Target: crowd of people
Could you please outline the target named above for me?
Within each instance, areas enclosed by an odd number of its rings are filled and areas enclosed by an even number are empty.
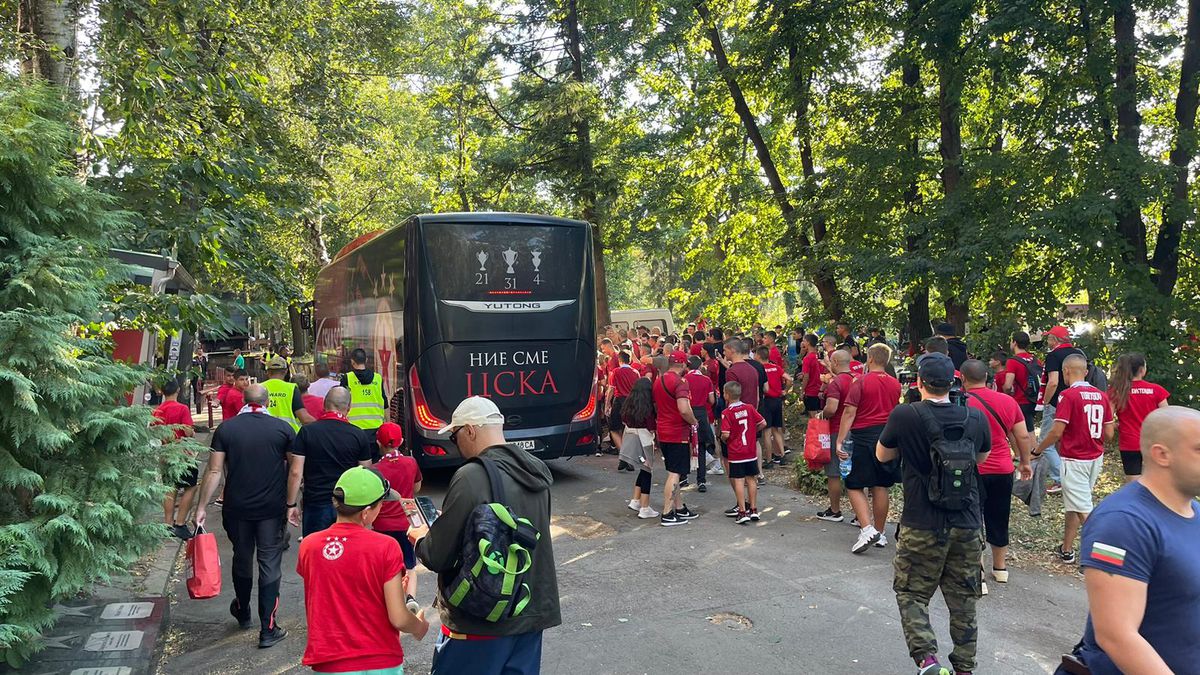
[[[1200,524],[1187,497],[1199,493],[1197,440],[1168,427],[1167,418],[1195,422],[1200,413],[1168,405],[1169,392],[1148,380],[1145,356],[1122,354],[1107,377],[1072,342],[1069,330],[1058,325],[1044,332],[1045,358],[1035,357],[1029,333],[1015,332],[1006,348],[976,359],[951,324],[940,324],[932,337],[909,350],[914,362],[905,364],[879,329],[854,333],[844,321],[823,337],[797,329],[783,339],[783,327],[730,330],[697,320],[676,336],[656,327],[607,327],[598,340],[598,372],[609,439],[619,455],[618,470],[636,473],[629,509],[666,527],[688,524],[702,515],[684,503],[682,491],[694,470],[697,491],[706,492],[708,475],[726,475],[735,503],[723,512],[741,526],[760,519],[760,487],[768,468],[784,464],[790,430],[784,424],[784,403],[789,394],[807,418],[829,422],[829,463],[814,468],[825,476],[829,503],[815,518],[843,522],[842,500],[847,497],[858,534],[849,548],[854,555],[886,547],[890,487],[902,484],[903,508],[895,530],[894,585],[905,639],[920,675],[972,673],[976,665],[975,599],[987,593],[986,579],[1008,584],[1009,524],[1014,494],[1021,495],[1036,517],[1043,497],[1061,495],[1065,519],[1062,542],[1053,553],[1062,563],[1083,565],[1091,602],[1105,605],[1090,617],[1084,641],[1064,661],[1063,672],[1184,672],[1153,668],[1156,663],[1196,664],[1196,647],[1169,646],[1152,655],[1139,634],[1154,564],[1141,559],[1134,575],[1120,569],[1132,549],[1108,542],[1131,542],[1184,566],[1184,551],[1175,542]],[[1144,515],[1150,500],[1192,520],[1175,522],[1161,510],[1128,533],[1109,523],[1084,528],[1082,549],[1074,548],[1082,527],[1091,521],[1105,444],[1116,436],[1126,483],[1147,477],[1112,501],[1115,521],[1127,520],[1132,509]],[[951,670],[941,665],[927,610],[930,599],[940,588],[951,614]],[[664,471],[661,511],[653,509],[651,490],[655,470]],[[1137,602],[1136,620],[1119,616],[1116,595]],[[1200,600],[1200,569],[1191,561],[1187,592]],[[1200,630],[1200,617],[1174,599],[1173,613],[1191,612],[1186,624]],[[1138,657],[1112,651],[1127,644],[1138,648]],[[1182,569],[1157,574],[1179,580]],[[1038,409],[1041,413],[1040,434],[1034,434]],[[1113,573],[1130,581],[1111,582]]]

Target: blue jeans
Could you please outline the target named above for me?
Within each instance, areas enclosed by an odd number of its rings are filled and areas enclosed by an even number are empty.
[[[1045,458],[1049,460],[1049,468],[1048,479],[1057,483],[1061,483],[1061,470],[1062,462],[1057,450],[1056,446],[1052,445],[1047,448],[1043,454]],[[1054,426],[1055,406],[1048,405],[1044,405],[1042,415],[1043,415],[1040,428],[1040,438],[1044,438]]]
[[[329,528],[336,520],[336,512],[331,500],[316,504],[304,504],[302,512],[302,536],[307,536],[311,534]]]
[[[443,634],[439,636],[433,659],[431,675],[539,675],[542,649],[542,631],[530,633],[483,640],[452,639]]]

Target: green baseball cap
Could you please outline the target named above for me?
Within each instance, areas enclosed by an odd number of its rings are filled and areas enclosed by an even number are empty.
[[[400,497],[398,493],[391,489],[389,482],[375,469],[357,466],[345,471],[338,480],[334,489],[334,497],[341,503],[347,506],[360,507],[368,507],[379,501],[399,501]]]

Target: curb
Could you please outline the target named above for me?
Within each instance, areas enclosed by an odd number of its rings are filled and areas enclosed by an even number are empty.
[[[173,584],[176,569],[186,549],[185,542],[172,540],[163,544],[156,553],[152,565],[152,572],[147,575],[146,582],[147,592],[164,599],[162,615],[159,624],[158,637],[149,661],[149,673],[158,673],[164,653],[166,628],[170,622],[172,604],[171,588]]]

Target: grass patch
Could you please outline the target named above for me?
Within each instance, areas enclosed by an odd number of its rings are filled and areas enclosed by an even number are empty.
[[[1060,572],[1071,572],[1075,570],[1059,563],[1054,553],[1063,536],[1064,516],[1061,497],[1057,495],[1046,495],[1043,500],[1040,517],[1031,517],[1026,504],[1014,498],[1010,520],[1010,537],[1009,560]],[[1106,450],[1102,473],[1094,491],[1096,504],[1125,484],[1119,453],[1114,442]],[[793,466],[791,486],[801,493],[822,499],[827,495],[825,478],[822,471],[810,471],[803,459],[799,457]],[[802,450],[807,418],[801,409],[789,405],[785,413],[785,422],[788,426],[791,446]],[[889,520],[898,520],[903,507],[902,492],[898,484],[891,491]]]

